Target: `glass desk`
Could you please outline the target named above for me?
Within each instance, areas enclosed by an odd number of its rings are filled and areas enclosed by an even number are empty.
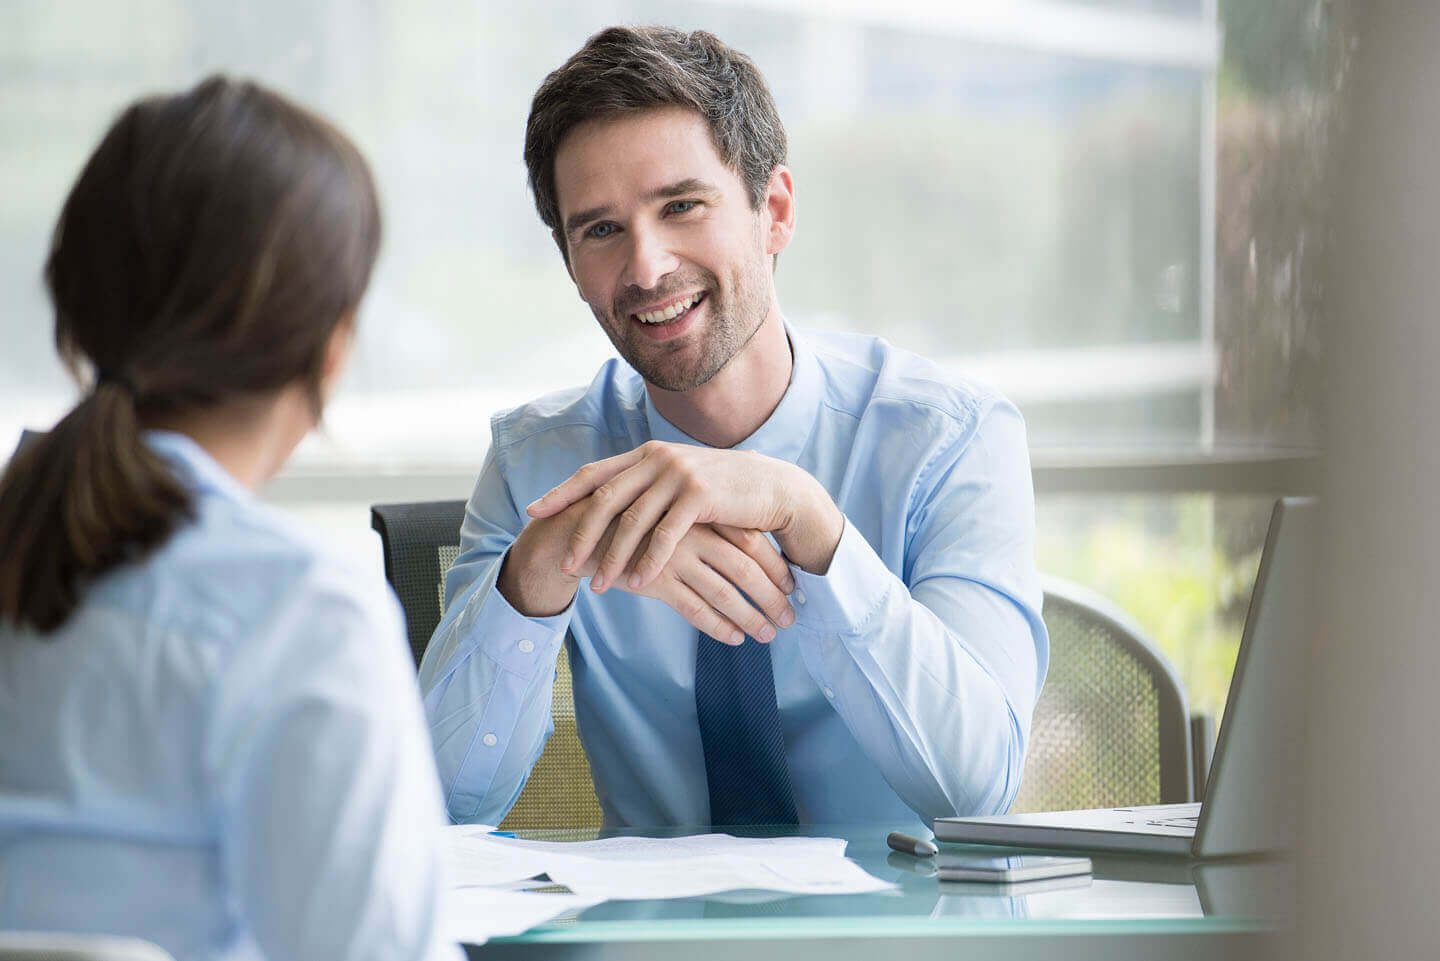
[[[988,959],[1245,958],[1262,956],[1270,935],[1285,927],[1293,890],[1293,868],[1281,862],[1227,860],[1218,864],[1179,859],[1093,855],[1094,876],[1009,886],[937,881],[931,861],[889,851],[884,839],[893,826],[813,826],[799,833],[846,838],[848,855],[875,876],[896,883],[899,890],[861,895],[789,896],[763,892],[738,892],[677,900],[607,902],[541,925],[522,935],[467,948],[471,957],[483,959],[685,959],[842,959],[982,957]],[[522,836],[548,840],[581,840],[620,833],[670,836],[696,832],[641,830],[620,832],[527,831]],[[1004,848],[942,844],[943,850],[995,854]],[[728,829],[753,836],[764,831]]]

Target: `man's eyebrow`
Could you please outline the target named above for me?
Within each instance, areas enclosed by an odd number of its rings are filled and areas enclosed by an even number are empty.
[[[719,192],[717,187],[699,178],[688,178],[655,189],[646,195],[645,199],[649,200],[666,199],[689,194],[698,194],[713,195]]]
[[[611,212],[612,208],[608,205],[595,207],[575,213],[568,217],[565,222],[565,234],[570,234],[587,223],[605,216]]]
[[[695,194],[713,196],[719,193],[719,189],[714,185],[699,178],[688,178],[656,188],[644,195],[643,200],[651,201]],[[592,221],[600,219],[610,214],[613,208],[607,205],[602,205],[577,212],[566,218],[564,226],[567,236]]]

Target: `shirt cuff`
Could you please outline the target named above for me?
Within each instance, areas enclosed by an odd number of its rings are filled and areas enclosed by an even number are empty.
[[[552,671],[573,612],[574,602],[559,614],[543,617],[529,617],[517,611],[504,596],[498,585],[498,572],[503,564],[503,556],[496,568],[497,580],[488,593],[474,621],[465,632],[479,640],[478,649],[506,671],[525,678],[532,678],[543,665]]]
[[[797,619],[794,626],[817,634],[842,635],[861,633],[872,616],[881,609],[896,579],[866,540],[846,517],[842,535],[827,572],[823,575],[812,574],[791,563],[790,567],[796,586],[789,598]]]

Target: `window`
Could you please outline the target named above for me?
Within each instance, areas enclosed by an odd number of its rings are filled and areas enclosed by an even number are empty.
[[[267,493],[364,551],[375,551],[364,508],[371,501],[465,496],[488,444],[488,415],[550,389],[586,382],[611,349],[572,287],[526,189],[520,146],[530,97],[541,79],[595,30],[611,22],[660,22],[709,29],[754,58],[771,83],[789,132],[802,219],[777,273],[782,305],[798,325],[873,331],[1007,392],[1027,415],[1036,464],[1059,480],[1041,490],[1041,563],[1125,600],[1135,596],[1103,550],[1180,551],[1202,585],[1193,620],[1146,623],[1180,665],[1194,659],[1243,604],[1260,503],[1239,494],[1180,496],[1174,483],[1129,497],[1123,480],[1067,487],[1067,472],[1137,458],[1207,466],[1220,454],[1260,459],[1312,448],[1316,438],[1313,390],[1329,96],[1344,59],[1324,1],[1020,0],[992,5],[906,0],[680,2],[548,0],[522,12],[502,2],[336,3],[283,1],[155,0],[118,7],[98,0],[24,1],[8,8],[0,45],[0,177],[8,197],[0,219],[0,285],[9,294],[0,334],[0,442],[55,419],[74,397],[50,347],[50,316],[39,278],[49,232],[67,188],[107,122],[135,95],[187,85],[214,69],[256,77],[325,112],[355,138],[375,166],[388,221],[384,251],[361,317],[357,358],[319,433]],[[1218,705],[1229,666],[1187,675],[1196,704]],[[1134,591],[1180,591],[1170,579]]]

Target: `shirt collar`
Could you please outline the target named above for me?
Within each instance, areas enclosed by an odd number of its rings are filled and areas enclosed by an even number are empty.
[[[751,435],[734,446],[734,450],[750,450],[793,463],[798,460],[808,441],[816,419],[821,397],[821,375],[816,355],[805,339],[786,320],[785,329],[792,351],[792,370],[790,382],[780,403],[763,424]],[[643,404],[651,438],[662,441],[699,445],[697,441],[666,420],[655,408],[646,389],[643,393]]]
[[[231,475],[203,448],[187,435],[173,431],[152,429],[143,431],[142,437],[145,443],[171,466],[183,483],[196,493],[216,493],[232,501],[247,502],[254,499],[254,494]]]

